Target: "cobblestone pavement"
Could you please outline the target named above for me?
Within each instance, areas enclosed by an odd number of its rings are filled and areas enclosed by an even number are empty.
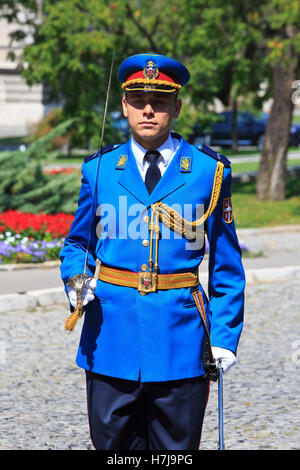
[[[238,348],[238,362],[224,376],[224,425],[225,445],[226,449],[255,450],[291,450],[300,448],[299,410],[300,368],[300,331],[299,302],[300,280],[295,280],[290,282],[255,285],[246,288],[246,298],[245,324]],[[203,430],[202,449],[213,449],[218,438],[217,427],[217,384],[213,382]]]
[[[15,450],[61,450],[72,449],[85,450],[92,449],[87,421],[84,373],[74,363],[80,331],[80,323],[72,334],[64,331],[64,319],[68,313],[65,306],[4,313],[0,314],[1,329],[0,336],[0,370],[1,380],[0,403],[0,450]],[[299,416],[299,384],[300,355],[299,303],[300,279],[280,284],[276,283],[247,286],[245,324],[238,352],[238,363],[224,375],[224,424],[225,448],[234,450],[300,449]],[[213,382],[204,424],[201,448],[205,450],[217,449],[218,434],[217,421],[217,384]]]

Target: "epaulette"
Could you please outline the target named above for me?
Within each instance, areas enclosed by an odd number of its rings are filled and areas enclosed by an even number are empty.
[[[226,168],[228,168],[231,166],[231,162],[223,155],[215,151],[209,147],[205,145],[201,146],[196,146],[199,150],[209,155],[215,159],[215,160],[220,161],[223,163]]]
[[[111,151],[120,146],[122,144],[116,144],[114,145],[110,145],[104,148],[102,151],[101,155],[102,155]],[[85,158],[84,161],[85,163],[99,156],[99,152],[97,152]]]
[[[175,138],[180,141],[181,140],[181,136],[177,133],[172,131],[171,134],[172,137]]]

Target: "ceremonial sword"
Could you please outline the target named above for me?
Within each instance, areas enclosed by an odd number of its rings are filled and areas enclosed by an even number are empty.
[[[114,52],[112,58],[107,89],[105,105],[102,124],[102,128],[99,148],[98,151],[98,157],[95,178],[94,188],[89,226],[87,245],[85,253],[85,257],[83,273],[74,276],[68,281],[67,285],[75,288],[76,292],[76,297],[77,303],[74,311],[67,319],[65,323],[65,329],[72,332],[79,318],[83,315],[84,311],[82,303],[82,291],[85,284],[88,279],[92,279],[92,277],[87,274],[88,254],[89,252],[91,235],[94,211],[95,207],[97,182],[101,157],[103,149],[103,145],[105,126],[107,117],[108,105],[111,87],[111,83],[114,61]],[[100,267],[100,262],[97,258],[95,272],[93,277],[97,281]]]
[[[219,434],[219,450],[223,450],[225,449],[224,445],[223,426],[223,370],[220,364],[219,363],[218,367],[219,371],[218,384],[218,414]]]

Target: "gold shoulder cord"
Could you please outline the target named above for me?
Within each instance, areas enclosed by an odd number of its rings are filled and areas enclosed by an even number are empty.
[[[151,206],[151,220],[149,224],[150,238],[150,251],[148,263],[149,265],[149,272],[139,272],[139,290],[142,295],[149,292],[155,292],[157,289],[158,263],[158,245],[160,228],[159,225],[159,220],[168,228],[179,234],[184,236],[189,239],[194,239],[196,236],[196,228],[202,225],[213,212],[217,204],[220,194],[223,179],[224,165],[222,162],[218,162],[215,173],[211,199],[208,209],[202,217],[192,222],[188,221],[172,208],[161,202],[156,203]],[[153,236],[155,239],[155,258],[153,263]],[[148,287],[143,287],[147,283]]]
[[[195,238],[195,229],[203,224],[212,213],[216,206],[219,198],[223,177],[224,166],[222,162],[218,162],[215,173],[212,193],[210,203],[208,208],[201,218],[192,222],[188,221],[172,208],[161,202],[156,203],[152,205],[152,210],[154,214],[158,214],[160,221],[171,230],[192,239]],[[153,225],[149,225],[149,229],[150,231]]]

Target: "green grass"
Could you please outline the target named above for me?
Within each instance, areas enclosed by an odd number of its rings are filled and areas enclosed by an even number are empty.
[[[293,123],[298,124],[300,123],[300,115],[296,114],[298,115],[294,115],[293,118]]]
[[[220,153],[226,156],[230,159],[232,157],[250,156],[254,155],[258,155],[261,153],[258,149],[254,148],[250,149],[243,149],[241,146],[240,148],[236,153],[232,153],[230,148],[224,148],[220,150]],[[290,152],[299,151],[300,149],[299,147],[289,147],[288,152]]]
[[[27,144],[28,138],[27,136],[23,136],[19,137],[6,137],[0,138],[0,145],[16,145]]]
[[[67,163],[70,164],[76,163],[81,163],[84,159],[84,158],[93,153],[93,151],[86,150],[85,152],[83,151],[77,154],[73,154],[71,157],[67,157],[65,153],[60,154],[58,158],[57,162],[61,164]],[[248,156],[259,155],[259,151],[256,149],[248,150],[250,149],[242,149],[237,152],[238,153],[232,154],[229,149],[221,149],[221,153],[229,158],[229,161],[233,157],[239,157]],[[251,164],[251,169],[247,169],[247,166],[241,166],[241,171],[255,171],[258,167],[258,163],[255,163],[252,170],[252,162]],[[300,151],[300,149],[296,147],[289,148],[289,152]],[[238,169],[237,165],[248,165],[246,162],[239,164],[232,163],[232,168],[237,167]],[[236,172],[240,172],[239,168],[238,170],[233,170]],[[298,160],[295,164],[299,163],[300,159]]]
[[[237,163],[231,162],[232,173],[238,174],[237,173],[249,172],[253,172],[258,170],[259,166],[259,162],[253,162]],[[289,167],[293,166],[300,165],[300,158],[298,159],[289,159],[287,162],[287,166]]]
[[[258,201],[256,197],[256,191],[255,182],[247,183],[243,183],[233,182],[232,187],[232,196],[233,212],[237,228],[270,227],[280,225],[300,224],[300,180],[297,178],[288,178],[286,188],[286,199],[282,201],[271,202],[265,201]]]
[[[236,157],[247,156],[256,155],[260,153],[260,151],[259,150],[255,148],[249,149],[242,149],[242,148],[235,153],[232,153],[231,149],[229,148],[223,148],[218,152],[220,153],[223,155],[224,155],[230,159],[232,157]]]

